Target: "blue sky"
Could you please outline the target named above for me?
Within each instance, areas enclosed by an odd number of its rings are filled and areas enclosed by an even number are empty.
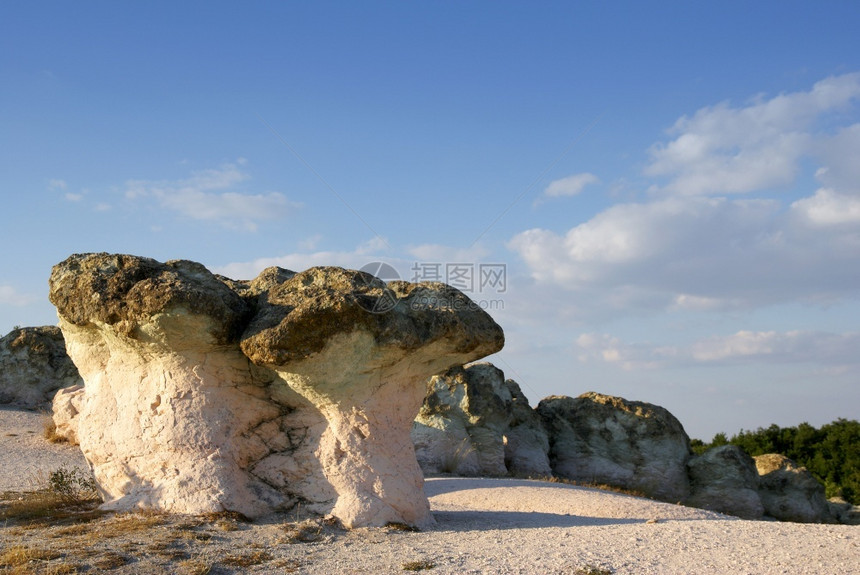
[[[506,331],[506,349],[490,359],[519,383],[533,404],[549,394],[577,395],[590,390],[661,404],[675,414],[692,436],[707,439],[718,432],[860,417],[860,37],[860,6],[855,2],[721,2],[636,2],[185,2],[4,2],[0,10],[0,221],[6,242],[0,257],[0,331],[57,321],[46,294],[50,267],[75,252],[124,252],[161,259],[192,259],[235,279],[248,279],[269,264],[295,269],[328,264],[358,268],[375,261],[389,262],[404,279],[428,279],[433,271],[475,274],[505,266],[505,284],[475,281],[470,295],[487,307]]]

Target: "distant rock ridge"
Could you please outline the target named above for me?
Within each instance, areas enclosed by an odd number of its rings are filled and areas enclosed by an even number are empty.
[[[692,453],[689,438],[678,420],[663,407],[589,391],[577,397],[549,396],[532,409],[514,381],[505,379],[502,371],[486,362],[453,368],[428,380],[428,394],[413,425],[412,436],[420,465],[426,474],[449,473],[468,476],[505,475],[540,477],[555,476],[585,484],[604,484],[637,492],[652,498],[711,510],[748,519],[772,518],[787,521],[860,524],[860,508],[839,500],[824,500],[824,487],[808,471],[781,455],[750,456],[734,444],[716,447],[699,456]]]

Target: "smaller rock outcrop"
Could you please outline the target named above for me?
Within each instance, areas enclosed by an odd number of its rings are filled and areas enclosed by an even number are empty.
[[[511,420],[505,436],[505,464],[510,475],[525,477],[548,477],[552,475],[549,459],[549,438],[541,420],[537,413],[531,406],[515,380],[507,379],[505,384],[511,396]]]
[[[691,495],[683,502],[687,505],[719,512],[747,519],[761,519],[764,509],[758,492],[759,478],[754,460],[737,445],[723,445],[709,450],[699,456],[692,457],[688,464],[691,487]]]
[[[61,330],[54,326],[16,328],[0,340],[0,404],[8,404],[27,409],[37,409],[49,406],[55,391],[60,388],[83,383],[77,369],[66,352],[64,339]]]
[[[824,486],[804,467],[797,466],[795,462],[787,457],[777,454],[767,454],[754,457],[756,467],[760,477],[759,491],[765,514],[783,521],[810,523],[833,522],[830,507],[825,497]]]
[[[849,525],[860,525],[860,506],[856,506],[838,497],[828,499],[828,504],[830,516],[834,518],[839,523]]]
[[[520,473],[548,475],[547,451],[548,441],[539,421],[515,382],[505,379],[502,371],[489,363],[476,363],[465,367],[457,366],[440,375],[430,378],[427,385],[427,395],[412,428],[412,438],[419,463],[425,473],[450,473],[467,476],[497,476]]]
[[[502,371],[486,362],[465,367],[453,367],[444,374],[431,377],[427,385],[427,394],[412,428],[411,436],[419,463],[425,473],[451,473],[467,476],[501,476],[506,474],[504,451],[504,436],[511,419],[510,408],[511,396],[505,385]]]
[[[84,385],[75,385],[57,390],[52,403],[52,417],[55,428],[54,435],[65,440],[73,445],[79,445],[78,430],[78,416],[83,407],[84,395]]]
[[[638,402],[588,391],[578,397],[551,396],[541,401],[537,409],[549,434],[550,444],[550,462],[556,475],[576,481],[608,484],[641,492],[648,496],[665,501],[677,502],[686,499],[690,491],[686,465],[691,455],[689,438],[678,420],[664,408],[644,402]]]

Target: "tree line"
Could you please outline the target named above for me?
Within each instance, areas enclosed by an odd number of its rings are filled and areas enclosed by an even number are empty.
[[[695,453],[700,454],[711,448],[729,444],[737,445],[752,456],[773,453],[784,455],[810,471],[825,487],[826,498],[839,497],[855,505],[860,504],[860,422],[841,418],[817,429],[806,422],[790,427],[780,427],[775,424],[752,431],[743,430],[729,439],[725,433],[717,433],[709,444],[697,439],[690,440]]]

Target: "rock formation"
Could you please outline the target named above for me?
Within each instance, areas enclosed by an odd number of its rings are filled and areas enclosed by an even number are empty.
[[[48,406],[55,391],[60,388],[80,384],[81,379],[75,366],[66,353],[63,336],[59,328],[52,326],[16,328],[0,340],[0,404],[9,404],[27,409],[36,409]]]
[[[516,382],[509,378],[504,382],[511,395],[511,420],[505,438],[505,463],[509,473],[515,476],[532,477],[548,477],[552,475],[549,459],[549,440],[547,432],[540,417],[535,410],[531,408],[527,399]]]
[[[759,492],[765,513],[770,516],[783,521],[811,523],[834,521],[829,504],[825,497],[824,486],[804,467],[799,467],[790,459],[780,454],[767,454],[754,457],[756,467],[760,476],[760,485]]]
[[[689,483],[686,466],[691,454],[689,439],[679,421],[663,407],[590,392],[576,398],[552,396],[541,401],[536,409],[543,421],[550,437],[550,461],[555,475],[582,482],[603,483],[639,491],[651,497],[666,501],[682,501],[689,495]]]
[[[301,502],[314,511],[334,513],[346,526],[379,525],[394,521],[421,527],[433,523],[409,434],[431,375],[500,350],[503,333],[491,318],[456,289],[437,283],[384,282],[368,274],[331,267],[313,268],[300,273],[270,267],[249,283],[215,276],[198,263],[180,260],[163,263],[128,255],[85,254],[72,256],[52,269],[49,297],[56,307],[69,353],[87,385],[62,397],[66,413],[77,412],[69,422],[94,472],[108,508],[150,507],[189,513],[230,510],[254,517]]]
[[[457,366],[443,374],[432,377],[427,385],[427,395],[412,428],[412,437],[419,463],[426,473],[450,473],[467,476],[500,476],[512,473],[531,475],[550,475],[547,456],[548,444],[545,431],[516,383],[511,380],[505,381],[503,371],[488,363],[477,363],[465,367]]]
[[[691,487],[691,495],[683,502],[687,505],[728,514],[747,519],[761,519],[764,509],[758,492],[759,478],[754,460],[737,445],[724,445],[710,449],[701,455],[692,457],[688,464]]]
[[[829,516],[835,519],[838,523],[850,525],[860,525],[860,506],[856,506],[838,497],[828,499]]]

